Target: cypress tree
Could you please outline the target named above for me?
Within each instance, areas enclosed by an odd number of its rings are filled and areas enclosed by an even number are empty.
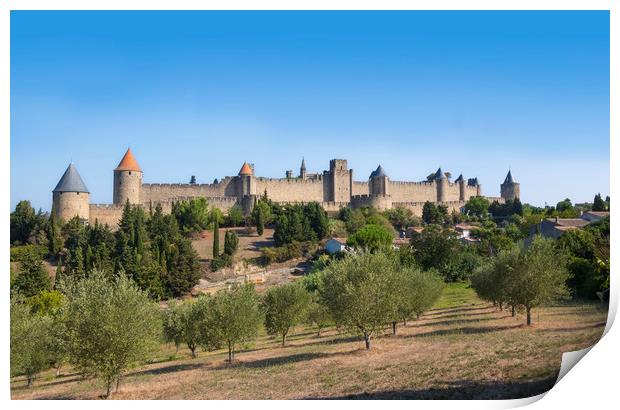
[[[261,207],[257,207],[258,210],[256,214],[256,224],[257,232],[259,236],[262,236],[264,232],[264,218],[263,214],[262,209]]]
[[[217,218],[215,218],[214,223],[214,228],[213,249],[213,257],[214,259],[218,257],[219,255],[219,222]]]

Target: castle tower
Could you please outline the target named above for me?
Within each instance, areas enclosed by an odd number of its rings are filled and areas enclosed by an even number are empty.
[[[114,172],[113,199],[113,203],[116,205],[123,205],[127,200],[132,204],[141,204],[140,196],[143,174],[130,148],[128,149],[120,162]]]
[[[482,192],[481,185],[478,180],[476,176],[475,178],[472,178],[468,179],[467,184],[468,186],[475,187],[476,189],[476,196],[482,196]]]
[[[510,169],[504,181],[500,187],[501,196],[504,200],[509,201],[507,200],[513,201],[517,198],[520,198],[520,184],[514,181]]]
[[[379,165],[377,169],[370,174],[369,179],[369,194],[372,196],[386,196],[390,194],[388,192],[389,188],[389,177],[385,173],[381,165]]]
[[[89,218],[89,192],[77,170],[73,164],[70,164],[64,173],[53,191],[53,207],[55,211],[55,217],[66,221],[77,216],[86,223]]]
[[[437,194],[437,202],[446,202],[446,195],[448,188],[448,179],[439,167],[434,178],[436,186]]]
[[[249,215],[253,208],[256,196],[256,184],[253,169],[247,162],[244,162],[238,174],[238,188],[237,190],[240,201],[245,214]]]
[[[460,202],[464,202],[465,200],[465,182],[464,178],[462,174],[460,174],[458,178],[454,181],[458,183],[459,187],[459,200]]]
[[[328,188],[328,194],[327,201],[338,202],[343,202],[350,203],[351,199],[353,179],[353,174],[352,170],[348,169],[347,160],[339,159],[332,159],[330,162],[330,169],[327,174],[329,187]]]
[[[299,177],[303,180],[307,179],[306,178],[306,167],[305,160],[302,156],[302,160],[301,164]]]

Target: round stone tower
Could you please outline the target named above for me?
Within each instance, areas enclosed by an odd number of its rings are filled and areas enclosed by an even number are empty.
[[[460,174],[458,178],[454,181],[458,183],[459,187],[459,200],[460,202],[464,202],[465,200],[465,182],[464,178],[462,174]]]
[[[253,208],[256,198],[256,187],[255,178],[253,174],[253,168],[245,161],[239,172],[237,190],[240,203],[245,215],[249,215]]]
[[[437,202],[446,202],[446,195],[448,187],[448,180],[443,172],[440,167],[435,174],[435,179],[437,194]]]
[[[380,164],[377,169],[370,174],[369,181],[369,194],[372,196],[388,196],[389,178]]]
[[[53,205],[55,216],[59,219],[67,221],[77,216],[85,223],[89,220],[89,192],[87,188],[74,165],[70,164],[56,186],[53,191]]]
[[[520,198],[520,184],[514,181],[510,169],[504,181],[500,187],[501,196],[504,200],[509,201],[507,200],[513,201],[517,198]]]
[[[130,149],[128,149],[117,167],[114,171],[113,202],[116,205],[123,205],[128,201],[132,204],[141,204],[140,196],[143,174],[137,162]]]

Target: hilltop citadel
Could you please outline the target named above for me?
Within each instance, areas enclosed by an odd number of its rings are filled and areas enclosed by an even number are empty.
[[[465,179],[461,174],[454,182],[439,168],[432,177],[422,182],[391,181],[381,165],[364,181],[355,181],[352,170],[344,159],[331,159],[329,169],[319,173],[308,173],[304,159],[301,164],[299,175],[294,177],[292,171],[286,171],[284,178],[273,178],[257,177],[254,172],[254,166],[244,162],[237,176],[227,176],[210,184],[174,184],[144,183],[142,170],[132,152],[129,148],[113,172],[113,204],[91,204],[87,187],[74,165],[70,164],[53,191],[53,207],[57,217],[67,220],[77,216],[85,222],[92,223],[96,221],[115,227],[120,219],[124,205],[127,201],[132,204],[147,207],[160,204],[165,212],[170,212],[173,202],[194,198],[206,198],[209,204],[226,212],[235,205],[239,205],[246,215],[250,213],[258,196],[266,192],[269,198],[277,203],[286,204],[316,201],[328,212],[335,212],[344,207],[372,206],[381,210],[402,206],[412,210],[414,214],[421,215],[423,206],[426,201],[444,205],[450,210],[458,210],[473,196],[482,196],[482,187],[477,178]],[[502,202],[520,197],[520,184],[514,181],[510,171],[501,185],[501,197],[487,199]]]

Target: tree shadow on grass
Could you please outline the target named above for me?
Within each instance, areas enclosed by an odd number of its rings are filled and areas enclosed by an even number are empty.
[[[186,363],[180,364],[173,365],[150,369],[147,369],[129,373],[125,377],[138,377],[144,375],[158,375],[172,373],[181,371],[185,371],[198,369],[207,367],[206,363]]]
[[[439,326],[443,326],[456,324],[463,323],[475,323],[484,321],[499,320],[511,317],[510,314],[506,316],[494,317],[474,318],[453,319],[438,321],[427,321],[423,323],[413,322],[413,325],[410,327],[416,328],[416,327]]]
[[[596,323],[571,327],[551,328],[537,329],[538,332],[550,333],[555,332],[572,332],[582,330],[601,328],[605,327],[606,322],[598,322]]]
[[[445,315],[429,316],[422,316],[421,319],[422,320],[430,321],[440,319],[445,319],[463,317],[468,316],[466,317],[477,316],[489,315],[497,312],[494,309],[493,311],[489,311],[469,313],[470,312],[462,313],[458,313]]]
[[[426,312],[425,315],[432,315],[448,313],[468,311],[488,309],[493,308],[493,305],[483,304],[480,304],[470,307],[446,308],[442,309],[432,309]]]
[[[246,362],[242,361],[238,361],[231,364],[225,364],[217,367],[214,369],[218,370],[234,368],[246,368],[259,369],[301,362],[322,358],[339,356],[340,355],[345,355],[356,352],[355,351],[329,353],[319,352],[315,352],[299,353],[286,356],[277,356]]]
[[[434,331],[403,336],[407,338],[414,338],[436,336],[456,335],[463,334],[482,334],[507,330],[511,330],[525,327],[525,324],[514,324],[516,325],[504,326],[498,326],[476,327],[463,327],[451,329],[443,329]]]
[[[462,381],[451,382],[448,387],[421,389],[392,390],[375,392],[366,392],[334,397],[320,397],[317,399],[350,399],[373,400],[395,400],[442,399],[447,400],[480,399],[486,400],[493,399],[513,399],[531,397],[549,391],[555,383],[557,376],[555,375],[546,378],[511,382],[505,381],[488,381],[484,382]]]

